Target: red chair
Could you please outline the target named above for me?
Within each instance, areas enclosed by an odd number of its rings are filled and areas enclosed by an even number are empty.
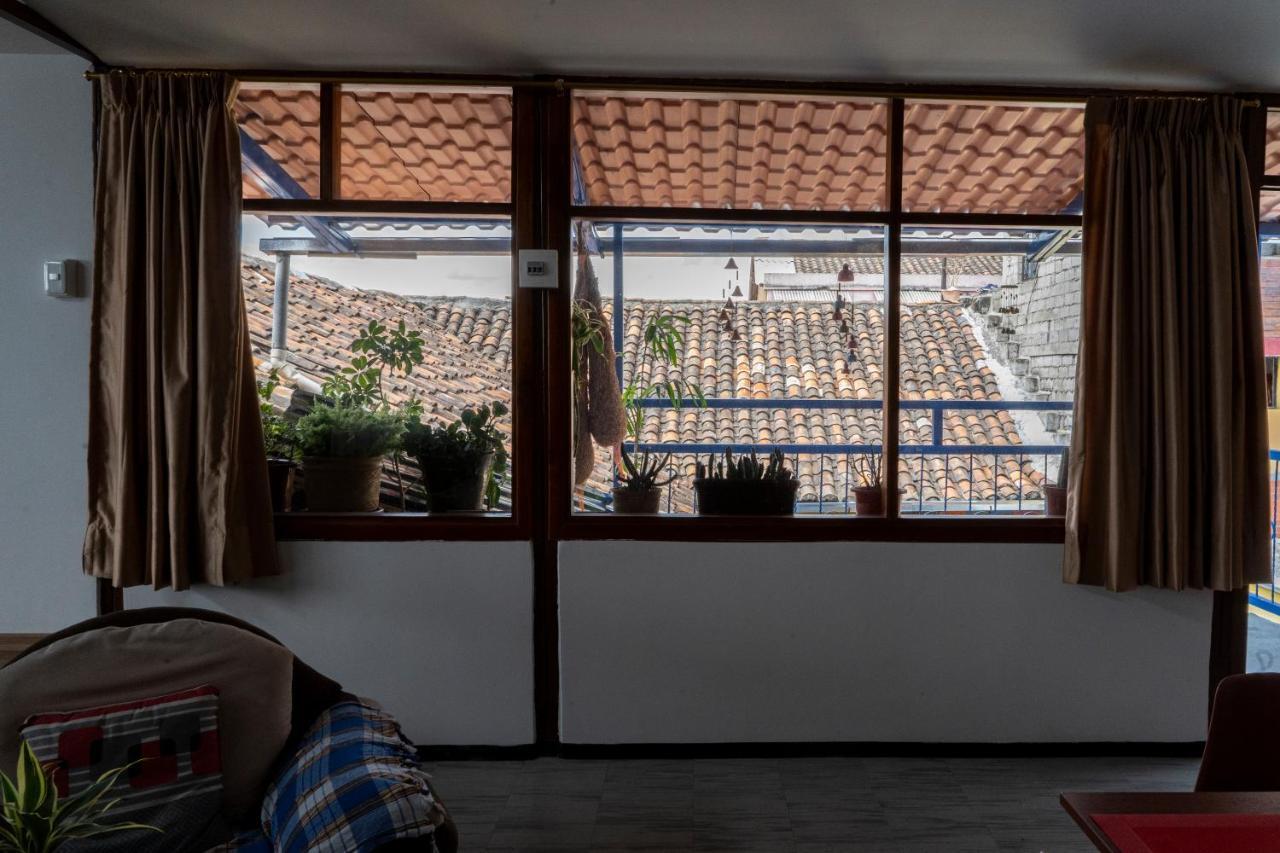
[[[1195,787],[1195,791],[1280,791],[1280,706],[1280,673],[1232,675],[1221,681],[1215,693],[1206,745]]]

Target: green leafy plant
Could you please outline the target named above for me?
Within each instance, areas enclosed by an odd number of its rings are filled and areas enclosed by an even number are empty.
[[[585,354],[585,347],[590,346],[596,353],[603,354],[605,350],[603,320],[597,317],[580,302],[576,300],[572,304],[571,313],[572,345],[572,371],[575,376],[580,376],[583,371],[582,359]]]
[[[423,469],[459,470],[475,464],[487,454],[493,454],[493,460],[485,487],[485,504],[490,508],[496,506],[500,498],[501,483],[508,469],[508,456],[503,435],[496,426],[496,421],[509,413],[508,407],[500,402],[465,409],[457,420],[447,426],[427,425],[416,422],[410,423],[403,444],[405,453],[416,460]]]
[[[102,801],[119,777],[133,765],[129,765],[106,772],[76,795],[63,799],[28,743],[22,741],[15,777],[11,778],[0,771],[0,853],[50,853],[67,841],[91,838],[115,832],[134,830],[159,831],[156,827],[130,822],[108,824],[103,822],[118,800]]]
[[[640,401],[646,398],[666,397],[675,410],[681,409],[686,398],[692,398],[699,407],[706,407],[706,398],[699,384],[691,381],[667,379],[661,382],[651,381],[654,363],[664,363],[670,367],[678,367],[684,336],[683,328],[691,322],[688,316],[679,314],[654,314],[648,318],[644,328],[640,348],[630,381],[623,390],[622,397],[626,415],[627,434],[634,442],[638,440],[643,427],[644,411]]]
[[[351,344],[352,357],[349,364],[341,369],[339,373],[328,378],[322,386],[322,394],[333,401],[336,406],[388,410],[392,408],[386,396],[385,378],[388,371],[393,375],[407,376],[424,361],[424,340],[418,330],[409,330],[401,319],[394,329],[372,319]],[[422,404],[415,397],[399,408],[410,417],[422,414]]]
[[[660,479],[661,474],[668,469],[672,454],[668,453],[660,459],[653,457],[645,451],[638,465],[623,445],[621,449],[622,470],[617,474],[620,487],[631,491],[644,492],[669,484],[678,478],[679,474],[673,474],[664,479]]]
[[[369,458],[383,456],[398,449],[405,430],[405,419],[397,413],[386,411],[372,411],[351,406],[337,406],[320,404],[297,421],[298,446],[303,456],[339,458]]]
[[[266,379],[257,381],[260,416],[263,432],[265,452],[269,460],[296,460],[298,456],[298,444],[295,423],[277,410],[272,402],[273,393],[279,385],[279,374],[277,369],[271,369]]]
[[[720,480],[744,482],[759,482],[763,481],[786,482],[794,479],[794,474],[785,464],[784,456],[780,450],[774,449],[763,463],[753,450],[749,456],[734,457],[732,450],[726,450],[720,462],[714,454],[709,455],[705,465],[700,459],[697,464],[697,479],[702,480]]]

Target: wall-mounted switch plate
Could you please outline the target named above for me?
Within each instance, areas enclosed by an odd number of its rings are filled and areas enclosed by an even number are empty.
[[[67,298],[79,296],[78,275],[78,264],[74,261],[48,261],[44,263],[44,285],[46,295],[58,298]]]
[[[518,283],[521,288],[531,288],[554,289],[558,287],[558,252],[554,250],[520,250],[518,255],[519,269]]]

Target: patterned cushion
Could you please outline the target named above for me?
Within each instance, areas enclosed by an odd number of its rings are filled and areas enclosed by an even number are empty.
[[[398,839],[422,838],[426,850],[437,826],[445,821],[445,813],[431,795],[426,775],[418,766],[413,748],[402,735],[394,719],[374,705],[357,700],[340,702],[324,712],[304,737],[294,757],[269,788],[262,810],[263,828],[277,851],[305,853],[368,851]]]
[[[221,814],[223,782],[219,742],[218,689],[205,685],[161,696],[77,711],[40,713],[29,717],[20,732],[42,763],[53,768],[53,778],[61,797],[74,796],[106,772],[127,765],[134,765],[119,777],[106,798],[118,800],[107,816],[107,823],[128,820],[156,826],[162,833],[142,831],[111,834],[92,841],[92,850],[169,851],[180,849],[202,849],[227,833]]]

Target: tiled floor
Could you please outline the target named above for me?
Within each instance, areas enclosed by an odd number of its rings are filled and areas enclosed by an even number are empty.
[[[967,851],[1090,851],[1091,847],[1057,802],[1063,790],[1190,790],[1198,764],[1197,759],[1086,757],[1023,759],[835,758],[577,761],[550,759],[522,762],[440,762],[429,767],[443,799],[459,825],[463,851],[796,851],[886,851],[963,853]]]

